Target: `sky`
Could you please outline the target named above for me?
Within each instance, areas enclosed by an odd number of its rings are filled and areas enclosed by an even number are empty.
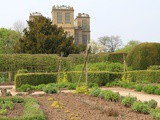
[[[29,19],[29,14],[33,12],[39,12],[43,14],[45,16],[51,18],[51,14],[52,6],[55,5],[66,5],[73,6],[75,11],[75,17],[76,17],[78,13],[86,13],[90,15],[91,19],[91,39],[94,40],[98,40],[99,37],[106,36],[116,35],[120,36],[124,44],[131,40],[137,40],[141,42],[160,42],[160,0],[0,0],[0,27],[11,28],[16,21],[24,21],[24,22]]]

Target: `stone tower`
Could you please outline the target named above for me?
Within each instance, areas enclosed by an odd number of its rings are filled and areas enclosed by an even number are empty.
[[[80,44],[87,45],[90,40],[90,16],[88,14],[84,13],[79,13],[75,20],[75,44]]]
[[[74,31],[74,11],[73,7],[63,5],[61,6],[53,6],[52,10],[51,14],[52,12],[52,16],[53,24],[55,24],[59,27],[62,27],[63,28],[66,33],[67,31],[67,36],[70,37],[68,36],[73,36],[73,38],[75,34]]]

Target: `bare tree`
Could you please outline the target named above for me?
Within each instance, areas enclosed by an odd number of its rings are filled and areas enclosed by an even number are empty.
[[[115,52],[118,48],[122,46],[122,41],[120,37],[121,36],[103,36],[105,37],[100,37],[98,41],[100,44],[105,46],[105,50],[108,52]]]
[[[23,34],[23,31],[26,26],[25,22],[20,20],[19,20],[15,22],[14,21],[13,28],[14,30],[22,34]]]

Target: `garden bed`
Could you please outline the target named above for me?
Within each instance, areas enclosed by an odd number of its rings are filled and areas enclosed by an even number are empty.
[[[132,111],[131,108],[124,107],[120,102],[108,102],[100,98],[90,96],[82,94],[65,93],[61,93],[59,94],[48,95],[40,96],[35,96],[35,97],[38,101],[42,110],[44,111],[47,117],[47,120],[53,120],[53,118],[56,120],[107,120],[116,120],[114,119],[123,120],[128,120],[130,119],[135,120],[139,119],[152,120],[153,118],[149,115],[142,114],[138,113]],[[57,104],[58,102],[58,106]]]

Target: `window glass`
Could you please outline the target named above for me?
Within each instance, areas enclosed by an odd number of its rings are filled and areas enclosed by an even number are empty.
[[[57,13],[57,23],[62,23],[62,13]]]

